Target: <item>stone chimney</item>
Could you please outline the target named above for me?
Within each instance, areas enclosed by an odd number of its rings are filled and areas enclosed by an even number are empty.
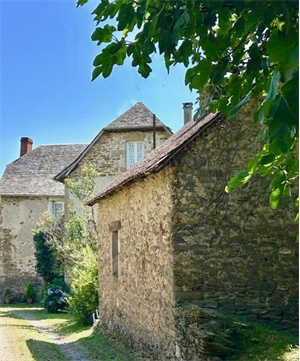
[[[184,124],[188,123],[191,119],[192,121],[192,115],[193,103],[191,102],[187,102],[183,103],[184,120]]]
[[[32,147],[33,143],[32,139],[27,137],[22,137],[20,141],[21,142],[20,151],[20,157],[32,151]]]

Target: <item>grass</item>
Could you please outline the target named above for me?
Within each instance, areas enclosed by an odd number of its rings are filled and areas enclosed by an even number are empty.
[[[84,351],[93,361],[124,361],[141,360],[130,349],[119,343],[106,337],[98,332],[92,333],[90,327],[80,326],[70,319],[70,314],[63,312],[56,314],[49,314],[43,309],[33,305],[17,304],[0,306],[0,316],[6,315],[6,325],[9,332],[9,339],[17,353],[13,358],[17,360],[28,361],[36,360],[37,361],[64,361],[66,360],[56,345],[39,332],[26,321],[3,311],[20,311],[25,312],[32,318],[45,322],[50,327],[52,331],[62,334],[66,337],[66,341],[73,344]],[[298,338],[287,333],[277,332],[267,327],[257,324],[251,324],[247,323],[243,320],[236,320],[238,322],[246,324],[241,337],[234,341],[239,343],[239,353],[226,359],[228,361],[299,361]]]
[[[297,337],[285,332],[276,331],[266,326],[256,323],[247,323],[243,322],[246,326],[243,333],[243,337],[239,341],[239,353],[230,359],[230,361],[299,361],[299,340]]]
[[[43,334],[38,331],[35,327],[31,326],[29,322],[16,316],[0,312],[0,324],[2,329],[5,334],[5,338],[10,347],[12,359],[14,360],[31,361],[47,361],[51,360],[62,361],[69,361],[60,350],[58,346],[56,345]]]
[[[15,304],[11,305],[1,305],[0,310],[0,314],[5,315],[9,318],[17,318],[8,312],[21,311],[27,314],[27,316],[33,319],[45,322],[52,331],[64,335],[67,343],[71,343],[78,348],[82,350],[94,361],[137,361],[141,360],[138,356],[133,353],[132,350],[121,344],[97,332],[93,333],[92,334],[91,327],[81,326],[79,325],[71,319],[69,314],[65,312],[61,312],[56,314],[49,314],[44,309],[33,305]],[[40,353],[47,354],[48,350],[44,348],[48,345],[41,342],[32,342],[34,338],[32,334],[30,337],[31,343],[27,344],[33,354],[33,358],[24,359],[14,355],[14,359],[20,359],[23,361],[30,361],[32,360],[41,361],[47,360],[64,361],[68,359],[55,357],[51,358],[52,356],[43,359],[38,357],[35,346],[39,344],[40,346]],[[18,341],[17,339],[14,348],[14,349],[18,349]],[[23,324],[29,324],[28,322],[20,319]],[[36,338],[35,340],[40,341]],[[8,313],[2,311],[7,311]],[[35,329],[37,333],[39,332]]]

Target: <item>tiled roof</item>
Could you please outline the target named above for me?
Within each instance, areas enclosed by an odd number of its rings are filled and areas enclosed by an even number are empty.
[[[118,117],[112,122],[107,125],[104,129],[108,130],[110,129],[115,130],[113,129],[132,128],[153,128],[153,114],[142,102],[138,102],[124,113]],[[162,127],[166,128],[170,131],[169,127],[168,129],[156,116],[156,127]]]
[[[92,146],[95,144],[105,131],[126,131],[135,130],[152,129],[153,125],[153,114],[142,102],[138,102],[128,110],[124,113],[118,117],[112,122],[102,129],[93,140],[79,156],[70,164],[55,176],[55,179],[61,181],[70,175],[77,166],[77,165],[82,159]],[[164,125],[160,120],[156,118],[156,128],[162,128],[166,130],[170,135],[173,134],[170,128]]]
[[[148,154],[144,159],[137,163],[131,168],[117,177],[94,198],[90,200],[87,204],[91,206],[97,203],[101,199],[119,190],[127,184],[139,178],[147,176],[150,173],[157,172],[164,167],[179,150],[188,143],[196,136],[202,132],[208,126],[220,118],[219,114],[210,114],[198,122],[190,121],[158,147]]]
[[[60,196],[64,195],[64,185],[58,182],[53,180],[54,176],[73,160],[83,151],[86,145],[43,145],[45,146],[40,146],[7,165],[3,175],[0,181],[0,195],[37,195]]]

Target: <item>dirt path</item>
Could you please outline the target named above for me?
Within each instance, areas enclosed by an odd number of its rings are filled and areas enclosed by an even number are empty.
[[[2,330],[1,329],[0,338],[1,360],[10,361],[15,361],[15,358],[12,352],[11,351],[11,344],[9,339],[4,329],[2,329],[2,327],[4,324],[4,317],[6,316],[0,315],[0,326]]]
[[[19,310],[12,310],[2,309],[1,311],[17,316],[28,321],[28,322],[56,344],[70,361],[92,361],[82,350],[77,348],[74,344],[66,341],[66,337],[62,335],[52,331],[45,321],[39,320],[34,319],[33,315],[25,311]],[[5,336],[5,332],[1,332],[1,352],[0,359],[7,361],[15,361],[14,357],[9,340]],[[4,315],[2,319],[6,316]]]

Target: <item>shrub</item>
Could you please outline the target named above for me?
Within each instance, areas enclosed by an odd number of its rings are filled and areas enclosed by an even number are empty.
[[[5,298],[10,298],[12,295],[12,293],[10,289],[8,288],[6,288],[4,292],[5,293],[3,293]]]
[[[88,248],[84,250],[84,259],[78,268],[75,268],[72,273],[72,281],[71,288],[74,293],[69,298],[70,311],[72,318],[82,325],[90,325],[93,321],[92,314],[98,307],[98,270],[97,259],[94,253],[91,249]]]
[[[43,296],[42,302],[45,309],[50,313],[56,313],[60,310],[64,310],[68,308],[68,302],[67,300],[69,288],[68,287],[63,280],[64,279],[55,279],[52,284],[47,284],[44,288],[42,292],[42,298]]]
[[[34,288],[32,283],[28,283],[26,290],[23,296],[24,299],[30,299],[34,300],[35,294]]]
[[[33,234],[33,239],[35,246],[35,252],[34,254],[37,262],[36,265],[36,269],[38,273],[43,279],[45,283],[51,283],[54,279],[59,277],[63,275],[63,266],[62,262],[56,259],[53,250],[49,244],[48,244],[44,234],[42,231],[35,231]]]

